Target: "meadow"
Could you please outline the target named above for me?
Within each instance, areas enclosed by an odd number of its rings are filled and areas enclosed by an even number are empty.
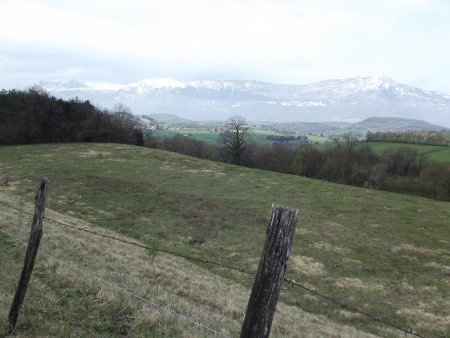
[[[450,146],[437,146],[431,145],[411,144],[400,143],[378,142],[365,142],[362,144],[369,145],[375,154],[381,155],[385,151],[391,149],[400,148],[405,148],[416,149],[420,153],[424,154],[431,160],[436,160],[444,162],[450,162]]]
[[[204,130],[190,129],[185,129],[183,130],[156,130],[152,131],[152,136],[160,138],[166,138],[173,137],[178,135],[191,137],[196,140],[208,143],[217,144],[220,140],[220,136],[218,132]]]
[[[217,261],[255,271],[264,240],[271,202],[300,209],[300,218],[287,271],[288,277],[402,327],[410,327],[426,336],[445,336],[449,333],[450,310],[450,209],[448,203],[419,197],[346,186],[294,176],[207,161],[160,150],[115,144],[57,144],[51,145],[10,146],[0,148],[0,198],[22,208],[30,208],[40,177],[47,176],[50,181],[48,207],[54,215],[85,226],[133,239],[150,246]],[[120,283],[198,318],[232,336],[238,334],[252,281],[251,277],[227,270],[149,252],[128,249],[59,228],[49,222],[43,240],[46,252]],[[134,335],[180,336],[184,333],[198,335],[192,326],[143,307],[49,260],[40,259],[26,310],[18,328],[24,336],[42,335],[48,329],[51,335],[64,335],[75,330],[107,336]],[[300,289],[287,286],[282,289],[273,336],[329,336],[333,334],[351,337],[367,335],[398,336],[399,332],[383,326],[345,309],[332,305]],[[0,325],[6,316],[24,250],[0,231],[1,281],[7,281],[0,286]],[[0,227],[25,239],[29,219],[1,206]]]

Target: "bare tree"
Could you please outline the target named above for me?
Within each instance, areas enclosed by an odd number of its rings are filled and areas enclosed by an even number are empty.
[[[329,138],[331,139],[331,140],[339,150],[343,150],[346,154],[351,156],[355,147],[360,143],[359,140],[361,137],[360,135],[354,132],[350,131],[351,132],[347,132],[340,135],[335,135]]]
[[[113,108],[112,111],[113,116],[115,121],[121,126],[125,126],[127,127],[132,125],[135,126],[136,124],[135,118],[132,114],[130,109],[125,105],[121,103],[116,103]]]
[[[112,117],[113,125],[118,131],[122,132],[117,134],[120,135],[119,141],[126,143],[133,143],[137,145],[143,145],[143,133],[138,120],[131,112],[129,108],[123,104],[118,103],[113,106]]]
[[[241,116],[233,116],[226,121],[224,130],[221,134],[221,139],[227,153],[231,159],[233,164],[239,164],[241,157],[246,145],[248,136],[248,130],[249,130],[247,122],[245,118]]]

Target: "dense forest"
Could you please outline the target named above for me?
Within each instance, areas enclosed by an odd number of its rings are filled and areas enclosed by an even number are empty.
[[[425,156],[414,149],[402,147],[387,150],[381,155],[375,155],[369,146],[349,136],[336,138],[332,144],[322,150],[313,145],[291,146],[285,143],[275,143],[268,145],[248,143],[242,152],[238,165],[326,180],[337,183],[419,195],[431,198],[450,201],[450,164],[442,162],[428,160]],[[177,152],[201,158],[218,161],[233,162],[225,148],[183,136],[175,136],[171,138],[160,139],[150,138],[145,141],[145,145]]]
[[[110,142],[143,145],[143,133],[134,117],[125,106],[119,104],[111,111],[101,110],[93,105],[88,101],[82,101],[78,99],[64,100],[53,97],[38,87],[33,87],[28,90],[0,90],[0,144],[17,144],[75,142]]]

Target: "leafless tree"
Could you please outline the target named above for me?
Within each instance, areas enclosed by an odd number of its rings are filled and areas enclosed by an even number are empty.
[[[233,116],[226,121],[224,130],[221,134],[221,139],[227,153],[231,159],[233,164],[239,164],[241,157],[247,143],[249,127],[245,118],[241,116]]]
[[[347,154],[351,156],[354,149],[359,143],[360,135],[356,133],[352,132],[347,132],[340,135],[335,135],[331,137],[330,138],[337,148],[344,151]]]

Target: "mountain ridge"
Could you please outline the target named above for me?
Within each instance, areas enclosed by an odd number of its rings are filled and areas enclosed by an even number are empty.
[[[306,84],[276,84],[251,80],[227,80],[223,81],[203,79],[183,82],[178,80],[158,78],[147,79],[127,84],[82,81],[58,82],[41,82],[39,85],[54,95],[64,98],[79,97],[103,106],[110,107],[119,102],[128,105],[135,114],[155,114],[168,113],[192,120],[222,120],[234,115],[242,115],[250,120],[286,122],[302,121],[309,122],[339,121],[356,122],[372,116],[378,117],[387,116],[424,120],[436,124],[450,126],[450,94],[428,91],[398,83],[387,77],[354,77],[356,78],[327,80]]]

